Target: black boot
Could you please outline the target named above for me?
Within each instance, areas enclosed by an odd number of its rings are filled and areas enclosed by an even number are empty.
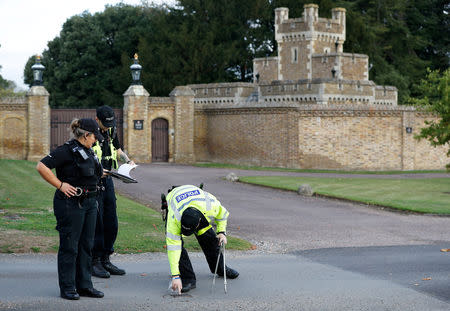
[[[182,280],[182,287],[181,292],[184,293],[185,293],[191,290],[196,288],[196,281],[195,279],[193,280]]]
[[[110,273],[109,272],[105,270],[99,257],[93,257],[92,270],[92,275],[101,278],[108,278],[110,277]]]
[[[226,277],[230,279],[234,279],[238,277],[239,276],[239,272],[231,268],[227,267],[226,268]],[[219,270],[217,272],[218,275],[222,277],[223,277],[223,270],[219,268]]]
[[[82,296],[94,298],[102,298],[104,297],[104,293],[94,288],[85,288],[83,289],[78,289],[77,291],[80,297],[81,296]]]
[[[126,273],[125,270],[119,268],[110,262],[109,255],[106,255],[102,257],[102,264],[105,270],[106,270],[112,275],[123,275]]]

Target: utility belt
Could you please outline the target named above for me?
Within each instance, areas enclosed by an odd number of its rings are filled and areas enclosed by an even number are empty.
[[[74,197],[85,198],[91,197],[95,197],[97,194],[98,188],[97,186],[91,187],[93,186],[88,187],[84,186],[75,186],[76,190],[76,193]]]

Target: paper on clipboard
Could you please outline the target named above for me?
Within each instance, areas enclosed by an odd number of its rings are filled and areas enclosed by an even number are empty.
[[[122,164],[118,169],[118,173],[120,174],[128,177],[131,178],[130,174],[129,174],[131,170],[135,169],[137,166],[135,163],[134,165],[128,164]]]
[[[133,164],[135,165],[127,164],[122,164],[119,168],[117,172],[109,171],[110,175],[121,180],[125,183],[137,183],[137,181],[130,176],[130,171],[137,167],[139,165]]]

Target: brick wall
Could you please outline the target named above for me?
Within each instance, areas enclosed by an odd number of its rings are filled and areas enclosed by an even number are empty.
[[[18,97],[0,98],[0,158],[13,159],[24,159],[32,161],[38,161],[50,152],[50,109],[48,103],[49,93],[41,86],[33,86],[27,93],[26,97]]]
[[[445,167],[446,164],[450,163],[450,158],[445,156],[450,146],[447,144],[443,146],[434,147],[430,145],[428,141],[423,139],[419,141],[415,139],[409,146],[410,151],[413,155],[414,159],[414,169],[422,169],[437,168],[441,169]],[[420,128],[424,127],[424,120],[432,121],[438,119],[434,117],[423,113],[416,113],[412,124],[413,134],[406,134],[410,137],[420,132]]]
[[[403,170],[426,169],[443,169],[450,160],[445,154],[447,149],[444,145],[435,149],[426,141],[417,141],[412,134],[406,133],[406,127],[411,126],[416,134],[423,124],[423,120],[431,116],[417,113],[412,107],[385,107],[357,105],[305,105],[298,108],[288,108],[281,107],[269,107],[230,109],[219,108],[197,109],[195,120],[195,137],[194,144],[197,161],[205,161],[246,165],[301,168],[356,170]]]
[[[21,97],[19,98],[0,98],[0,158],[7,159],[18,159],[22,160],[26,159],[27,153],[27,118],[28,114],[27,109],[28,105],[25,97]]]
[[[250,165],[270,166],[289,167],[292,154],[296,150],[290,150],[296,145],[290,146],[290,140],[294,126],[290,125],[290,116],[287,109],[278,109],[274,110],[270,109],[213,109],[211,110],[205,110],[198,114],[196,121],[200,119],[206,124],[201,128],[196,126],[197,131],[195,136],[198,138],[202,137],[202,132],[208,135],[201,140],[196,138],[196,157],[198,161],[207,161],[227,163],[236,163]],[[207,147],[201,145],[206,141]],[[202,152],[197,154],[198,149]],[[206,149],[209,151],[205,154]]]

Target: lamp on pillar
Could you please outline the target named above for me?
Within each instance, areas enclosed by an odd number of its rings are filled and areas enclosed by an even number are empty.
[[[43,85],[43,72],[45,69],[45,67],[41,64],[41,60],[40,56],[38,56],[36,57],[36,61],[35,63],[31,68],[33,72],[33,77],[34,79],[33,86],[38,86]]]
[[[132,85],[141,85],[140,76],[142,68],[142,67],[138,62],[138,55],[139,54],[135,53],[134,58],[134,62],[130,67],[131,71],[132,79],[133,80]]]

